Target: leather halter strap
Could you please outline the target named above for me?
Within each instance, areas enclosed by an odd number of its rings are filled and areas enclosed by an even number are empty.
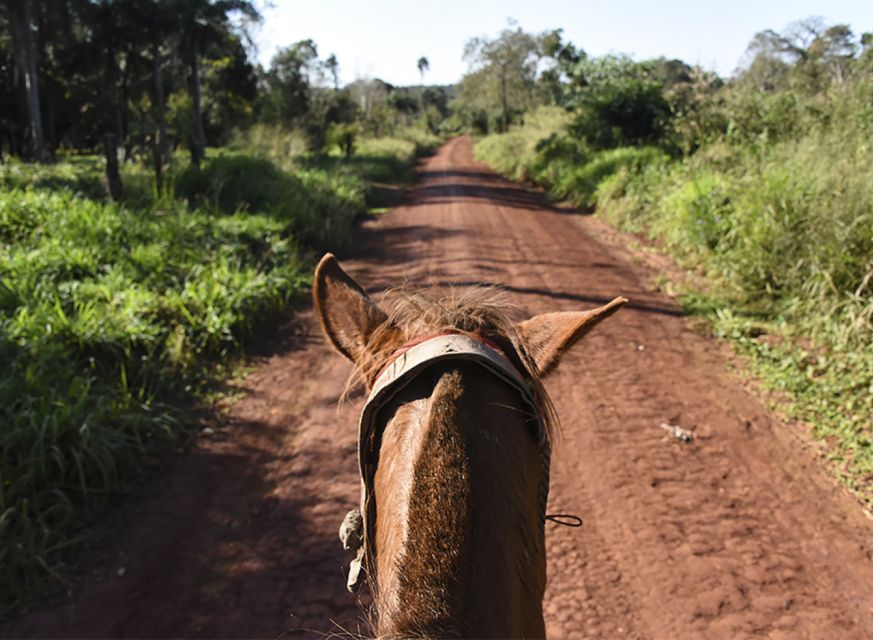
[[[550,443],[541,416],[541,409],[526,379],[495,343],[486,339],[463,334],[443,334],[424,338],[405,345],[396,351],[392,358],[376,377],[359,421],[358,460],[361,483],[360,509],[363,543],[351,565],[347,586],[352,591],[359,583],[362,568],[370,567],[372,560],[371,541],[375,507],[372,494],[372,486],[376,465],[374,453],[379,442],[380,431],[377,421],[378,412],[390,402],[423,371],[441,362],[449,360],[475,363],[498,377],[518,392],[525,405],[530,409],[532,433],[541,451],[542,477],[539,491],[541,518],[544,526],[549,480]]]

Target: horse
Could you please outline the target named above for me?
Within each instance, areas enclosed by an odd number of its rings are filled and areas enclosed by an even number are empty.
[[[374,632],[378,638],[545,638],[542,604],[546,583],[545,512],[548,490],[549,453],[558,420],[542,382],[556,368],[563,354],[590,330],[628,301],[621,297],[590,311],[545,313],[515,324],[504,293],[493,287],[390,289],[378,304],[341,267],[333,255],[327,253],[317,266],[313,287],[314,307],[326,339],[353,364],[353,381],[361,382],[370,394],[359,425],[360,509],[351,511],[341,535],[356,554],[348,582],[353,589],[364,572],[372,594]]]

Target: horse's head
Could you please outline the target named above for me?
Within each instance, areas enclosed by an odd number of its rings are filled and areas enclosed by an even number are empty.
[[[389,292],[380,306],[327,254],[317,266],[314,285],[315,308],[325,334],[336,349],[352,361],[357,376],[371,392],[360,424],[359,457],[362,478],[363,558],[374,591],[380,635],[542,636],[542,598],[545,585],[545,558],[543,524],[547,494],[552,410],[540,381],[556,367],[565,352],[599,322],[627,301],[622,297],[592,311],[544,313],[519,323],[511,322],[503,295],[492,288],[404,290]]]

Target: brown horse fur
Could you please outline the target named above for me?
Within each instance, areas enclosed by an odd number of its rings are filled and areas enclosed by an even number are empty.
[[[376,632],[379,637],[505,637],[536,638],[545,636],[542,607],[545,584],[545,551],[538,493],[542,460],[530,427],[528,412],[517,391],[474,363],[447,361],[429,368],[395,397],[379,414],[384,425],[373,486],[376,514],[374,551],[375,575],[370,575],[376,611]],[[314,286],[315,307],[325,333],[334,346],[354,363],[356,375],[368,388],[397,348],[416,338],[447,332],[484,337],[497,343],[529,381],[547,427],[555,423],[552,411],[540,379],[555,368],[562,354],[590,329],[627,301],[621,297],[593,311],[544,314],[513,325],[504,296],[490,288],[437,291],[393,291],[386,295],[382,310],[328,253],[317,267]]]

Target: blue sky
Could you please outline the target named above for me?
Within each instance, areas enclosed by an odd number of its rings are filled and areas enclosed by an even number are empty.
[[[563,27],[565,37],[591,54],[628,53],[638,59],[661,56],[678,58],[728,76],[737,66],[751,37],[765,28],[783,29],[791,21],[811,16],[822,16],[830,23],[849,23],[856,32],[873,31],[873,0],[790,0],[733,0],[729,2],[678,0],[647,1],[639,0],[588,1],[568,0],[440,0],[433,2],[410,0],[311,0],[307,2],[274,0],[263,10],[264,22],[255,32],[259,60],[266,65],[277,49],[308,37],[314,40],[322,57],[335,53],[339,61],[342,84],[359,78],[377,77],[396,85],[419,84],[416,60],[423,55],[428,57],[431,67],[424,80],[429,84],[449,84],[457,81],[468,68],[462,57],[464,42],[475,35],[493,36],[506,26],[508,17],[516,20],[522,28],[533,33]]]

